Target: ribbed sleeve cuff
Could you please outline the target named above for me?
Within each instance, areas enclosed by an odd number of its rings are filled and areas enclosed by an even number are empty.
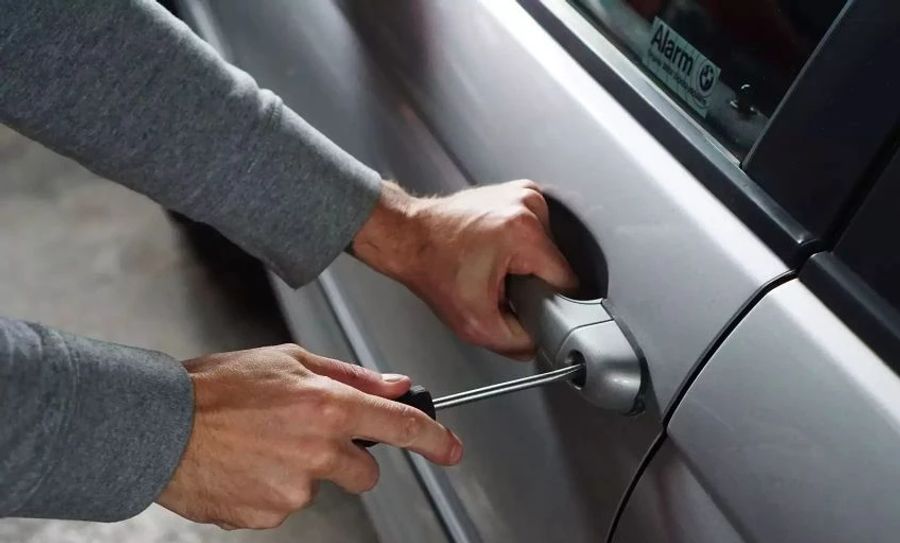
[[[193,411],[193,392],[190,378],[181,364],[164,354],[77,337],[51,330],[43,342],[59,343],[69,362],[58,367],[65,375],[58,375],[57,379],[68,384],[58,390],[72,395],[67,404],[69,409],[58,428],[48,430],[48,436],[39,442],[53,448],[46,456],[51,464],[44,467],[40,481],[15,516],[74,519],[100,521],[117,521],[137,514],[150,505],[162,491],[179,462],[191,431]]]

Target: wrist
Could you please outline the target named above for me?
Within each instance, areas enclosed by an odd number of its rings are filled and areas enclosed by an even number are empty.
[[[375,270],[392,278],[403,281],[403,277],[414,271],[420,256],[428,244],[422,219],[427,200],[409,195],[396,183],[386,181],[382,183],[381,195],[375,209],[354,238],[351,244],[353,255]]]

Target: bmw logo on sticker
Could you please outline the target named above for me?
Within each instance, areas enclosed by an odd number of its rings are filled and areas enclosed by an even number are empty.
[[[651,29],[649,44],[642,59],[643,65],[675,94],[694,109],[700,116],[705,117],[708,111],[710,98],[720,75],[721,70],[661,19],[656,18]]]

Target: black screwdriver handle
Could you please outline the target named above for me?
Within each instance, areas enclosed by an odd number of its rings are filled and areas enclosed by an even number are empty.
[[[420,410],[436,421],[436,412],[432,396],[429,390],[422,386],[418,385],[413,385],[405,394],[393,400],[394,401],[405,404]],[[367,440],[357,439],[353,442],[359,446],[367,448],[377,444],[377,442]]]

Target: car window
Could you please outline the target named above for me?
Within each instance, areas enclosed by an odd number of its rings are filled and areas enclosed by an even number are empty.
[[[742,160],[758,137],[795,78],[845,4],[847,0],[569,0],[577,7],[630,56],[632,60],[689,114],[701,123],[726,149]]]

